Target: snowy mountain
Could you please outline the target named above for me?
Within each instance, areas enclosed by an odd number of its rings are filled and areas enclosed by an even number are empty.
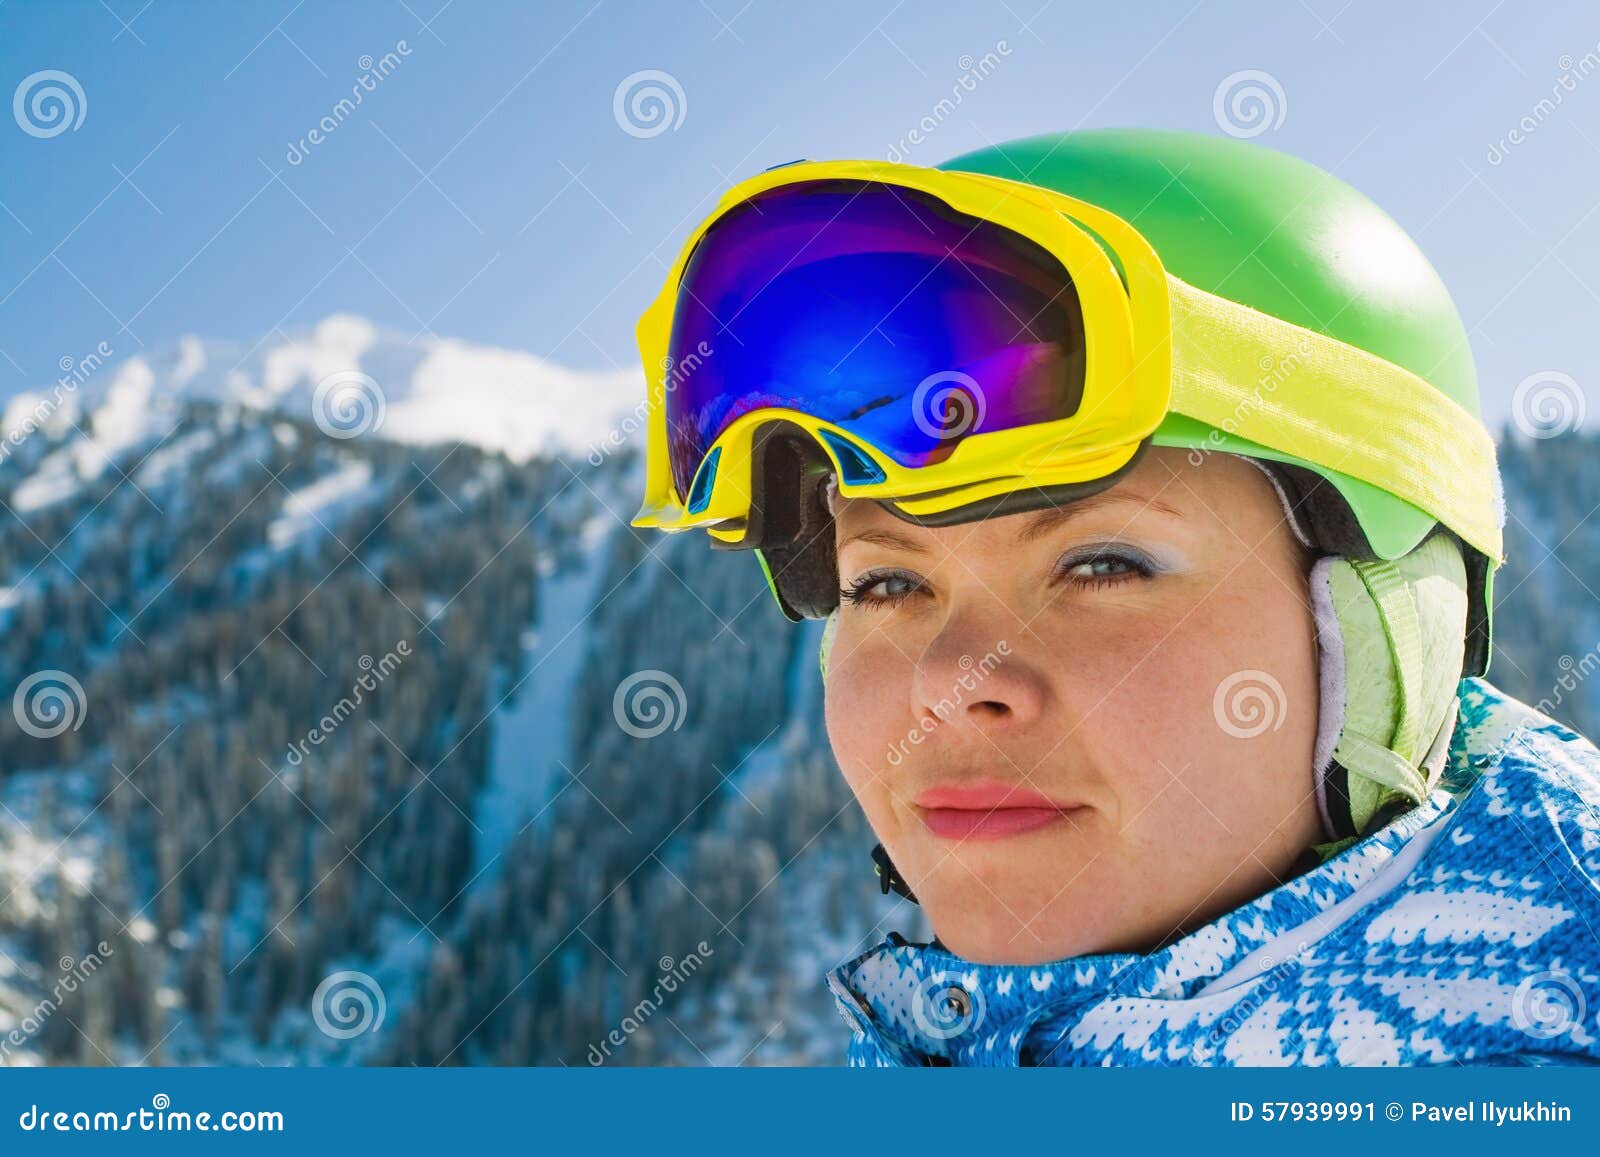
[[[640,487],[639,447],[628,440],[590,456],[640,394],[633,374],[582,375],[526,355],[445,341],[408,343],[343,316],[246,350],[188,338],[171,351],[78,370],[72,385],[10,402],[0,485],[0,684],[13,690],[13,712],[0,713],[0,1063],[685,1063],[836,1062],[844,1040],[820,973],[891,925],[916,934],[917,911],[876,894],[864,826],[826,750],[815,676],[816,624],[791,625],[773,608],[752,557],[707,551],[696,536],[640,536],[626,526]],[[678,725],[650,734],[615,709],[618,692],[643,678],[677,688]],[[650,1024],[633,1025],[641,997],[692,957],[696,970]]]
[[[32,501],[52,501],[66,484],[67,465],[79,476],[94,476],[120,454],[171,429],[178,409],[194,401],[225,403],[307,419],[338,435],[368,434],[419,447],[460,442],[499,452],[519,463],[540,452],[581,455],[643,397],[643,377],[635,367],[600,373],[572,371],[527,353],[432,337],[409,341],[352,315],[334,315],[296,337],[276,331],[248,349],[191,336],[156,354],[134,356],[86,374],[80,366],[63,375],[64,405],[51,406],[59,387],[25,392],[6,403],[2,422],[8,436],[26,428],[41,406],[54,415],[47,427],[60,432],[75,424],[92,428],[92,436],[32,490]]]

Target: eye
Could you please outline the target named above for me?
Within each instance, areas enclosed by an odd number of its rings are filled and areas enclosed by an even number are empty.
[[[1058,574],[1075,585],[1095,589],[1154,575],[1156,566],[1141,553],[1124,547],[1101,546],[1071,553],[1063,558],[1058,568]]]
[[[849,583],[840,590],[840,601],[854,605],[885,606],[897,604],[920,590],[920,580],[907,572],[870,572]]]

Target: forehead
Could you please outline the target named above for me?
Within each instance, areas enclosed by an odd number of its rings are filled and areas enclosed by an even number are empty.
[[[1182,451],[1174,452],[1164,446],[1149,449],[1127,474],[1105,489],[1079,499],[1060,504],[1059,509],[1084,509],[1112,504],[1147,503],[1174,505],[1182,489],[1180,469],[1189,466]],[[875,500],[845,497],[834,491],[831,495],[832,510],[840,523],[886,519],[893,522],[905,523]],[[1025,519],[1029,513],[999,515],[986,521]]]
[[[1230,521],[1259,505],[1263,514],[1269,514],[1280,506],[1270,482],[1255,467],[1231,454],[1214,453],[1193,461],[1186,450],[1155,446],[1146,451],[1130,472],[1106,489],[1053,508],[1002,515],[983,521],[1008,529],[1024,539],[1035,537],[1064,522],[1100,511],[1126,520],[1148,513],[1151,517],[1178,518],[1197,524]],[[869,530],[897,529],[910,535],[957,531],[964,525],[924,528],[901,518],[874,501],[833,496],[837,532],[841,540]]]

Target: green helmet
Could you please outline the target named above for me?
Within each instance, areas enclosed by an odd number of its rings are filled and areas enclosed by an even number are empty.
[[[1409,236],[1367,197],[1314,165],[1251,142],[1217,136],[1139,128],[1043,134],[964,154],[935,167],[1023,181],[1106,208],[1134,226],[1155,248],[1165,269],[1190,285],[1376,355],[1422,378],[1481,422],[1475,369],[1462,320],[1435,270]],[[1433,533],[1450,534],[1436,519],[1406,500],[1321,463],[1285,454],[1189,416],[1170,412],[1151,438],[1152,444],[1239,454],[1265,465],[1311,544],[1328,554],[1389,560],[1404,558]],[[1453,535],[1467,572],[1468,604],[1463,675],[1486,675],[1491,654],[1492,570],[1499,563]],[[786,557],[776,578],[766,552],[758,552],[775,597],[791,618],[782,571],[804,569]],[[1495,523],[1504,525],[1503,502],[1496,491]]]

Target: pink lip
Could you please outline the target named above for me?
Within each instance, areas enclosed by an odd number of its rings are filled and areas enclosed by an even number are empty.
[[[932,835],[952,839],[999,838],[1035,830],[1059,821],[1083,805],[1055,801],[1037,792],[1012,785],[986,785],[960,786],[949,785],[926,790],[914,801],[921,819]]]

